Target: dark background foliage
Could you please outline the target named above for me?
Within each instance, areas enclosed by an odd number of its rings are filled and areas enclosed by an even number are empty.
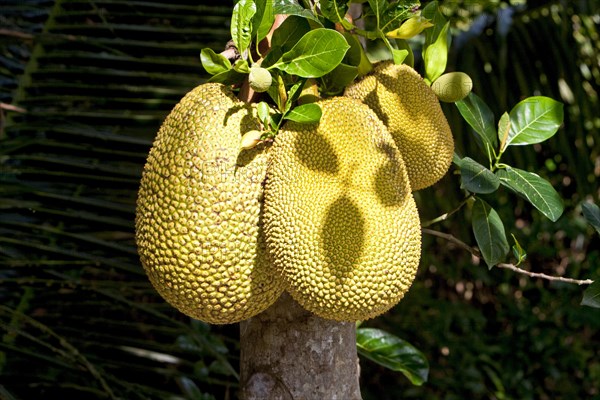
[[[136,191],[145,157],[161,121],[183,94],[207,78],[199,62],[199,50],[206,46],[220,52],[227,39],[231,5],[217,6],[197,0],[158,1],[72,0],[0,0],[0,101],[24,110],[3,110],[0,150],[0,399],[63,398],[188,399],[235,398],[237,382],[238,326],[209,326],[185,317],[163,302],[153,290],[140,267],[133,240],[133,221]],[[580,306],[582,287],[536,280],[499,269],[488,270],[483,263],[445,241],[426,236],[419,277],[405,299],[388,314],[365,324],[385,329],[413,343],[427,355],[431,366],[429,383],[415,388],[402,376],[362,359],[362,386],[365,399],[425,398],[430,399],[549,399],[600,398],[600,311]],[[565,125],[554,138],[540,146],[510,149],[510,164],[550,179],[566,201],[565,215],[555,224],[509,193],[501,192],[488,200],[501,214],[508,232],[514,234],[529,254],[525,268],[554,275],[599,279],[600,239],[581,217],[580,203],[588,198],[598,203],[600,167],[600,53],[600,6],[598,1],[446,2],[442,6],[455,25],[449,70],[465,71],[474,78],[475,92],[491,106],[497,118],[524,97],[544,94],[566,103]],[[439,184],[416,195],[423,219],[433,218],[452,209],[463,198],[452,170]],[[472,135],[452,105],[444,107],[455,134],[458,153],[478,158]],[[474,244],[466,213],[461,213],[434,227]]]

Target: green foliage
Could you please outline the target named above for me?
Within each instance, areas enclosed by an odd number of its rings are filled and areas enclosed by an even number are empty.
[[[356,333],[357,339],[357,347],[359,354],[391,370],[401,372],[415,385],[421,385],[428,380],[429,366],[426,357],[417,349],[407,342],[389,333],[379,329],[371,328],[358,328]]]

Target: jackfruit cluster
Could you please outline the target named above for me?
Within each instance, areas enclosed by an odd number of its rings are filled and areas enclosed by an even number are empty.
[[[319,123],[308,124],[286,121],[271,144],[262,140],[261,128],[253,106],[239,101],[226,86],[214,83],[200,85],[181,100],[164,122],[151,149],[141,181],[136,211],[136,239],[142,264],[155,288],[167,301],[187,315],[213,324],[234,323],[254,316],[269,307],[285,289],[304,308],[324,318],[342,321],[356,321],[375,317],[397,304],[408,290],[417,272],[421,248],[420,222],[412,192],[435,183],[446,171],[453,153],[453,140],[437,99],[415,70],[383,62],[368,76],[348,89],[345,95],[317,101],[323,114]]]

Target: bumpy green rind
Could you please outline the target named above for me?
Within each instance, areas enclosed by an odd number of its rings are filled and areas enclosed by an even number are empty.
[[[318,101],[323,113],[319,124],[286,123],[278,134],[272,148],[265,192],[265,229],[270,257],[286,281],[287,289],[295,300],[308,310],[324,318],[343,321],[354,321],[372,318],[388,310],[402,299],[415,277],[420,257],[421,236],[419,219],[402,157],[387,129],[371,109],[357,100],[345,97]]]
[[[156,290],[172,305],[189,316],[213,324],[235,323],[253,316],[270,306],[283,291],[283,282],[266,261],[264,236],[261,228],[263,187],[268,159],[268,152],[264,145],[240,152],[240,139],[247,131],[261,129],[251,107],[237,100],[230,90],[221,84],[208,83],[199,86],[186,95],[167,117],[157,135],[145,166],[138,195],[136,217],[136,240],[142,264]]]
[[[378,63],[370,75],[346,88],[345,95],[362,101],[370,107],[385,124],[400,150],[405,162],[412,190],[416,191],[432,185],[444,176],[450,166],[454,150],[454,142],[450,128],[441,108],[437,96],[414,69],[406,65],[396,65],[390,61]]]

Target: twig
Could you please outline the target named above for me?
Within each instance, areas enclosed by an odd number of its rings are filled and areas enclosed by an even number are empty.
[[[458,211],[473,197],[474,197],[474,194],[471,194],[465,198],[456,208],[431,220],[422,223],[422,227],[427,227],[435,223],[443,221]]]
[[[543,273],[530,272],[519,267],[513,264],[501,263],[496,265],[497,267],[511,270],[517,273],[523,274],[533,278],[538,278],[553,281],[558,281],[567,283],[571,283],[579,285],[591,285],[594,281],[590,279],[581,280],[569,278],[548,275]],[[480,251],[476,248],[472,247],[450,234],[445,233],[425,228],[421,229],[423,233],[442,238],[447,240],[455,244],[461,248],[467,251],[472,255],[481,259]]]
[[[511,270],[518,273],[526,275],[533,278],[538,278],[545,279],[551,281],[558,281],[567,283],[571,283],[579,285],[591,285],[594,281],[590,279],[580,280],[569,278],[555,276],[551,276],[543,273],[537,273],[524,270],[512,264],[500,263],[497,267]]]
[[[24,109],[20,107],[15,106],[10,104],[0,102],[0,109],[4,110],[17,112],[20,113],[25,113],[28,112]]]

